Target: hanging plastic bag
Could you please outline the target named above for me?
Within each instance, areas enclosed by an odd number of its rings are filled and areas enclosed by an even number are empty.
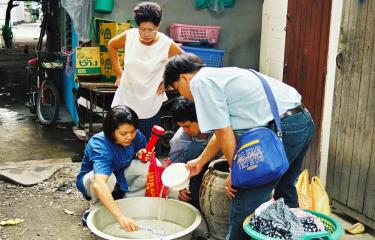
[[[195,0],[195,7],[200,8],[207,8],[208,6],[208,0]],[[234,6],[235,0],[223,0],[224,6],[225,8],[229,8]]]
[[[312,210],[318,212],[328,215],[330,215],[331,211],[329,203],[329,198],[327,193],[319,178],[315,176],[314,176],[311,181],[311,185],[312,201]]]
[[[169,195],[168,194],[168,188],[163,186],[161,178],[162,173],[167,166],[171,164],[169,160],[163,160],[161,164],[158,159],[155,158],[155,154],[153,154],[152,158],[151,158],[147,176],[146,185],[146,197],[159,197],[162,190],[163,189],[162,197],[164,198]]]
[[[67,12],[72,20],[79,41],[86,42],[90,41],[89,34],[90,28],[89,30],[92,12],[91,1],[89,0],[61,0],[61,5]]]
[[[310,183],[309,180],[309,173],[307,169],[301,173],[295,186],[296,186],[296,190],[297,190],[299,207],[302,209],[311,210],[313,210],[312,201],[313,201]]]
[[[224,0],[207,0],[208,7],[212,10],[218,14],[219,14],[223,12],[225,7],[224,6]]]

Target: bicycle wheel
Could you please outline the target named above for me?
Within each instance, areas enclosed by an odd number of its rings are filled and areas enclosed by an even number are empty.
[[[37,94],[37,73],[35,72],[35,68],[29,67],[27,67],[27,87],[28,91],[26,93],[27,100],[25,104],[25,106],[29,108],[29,111],[33,114],[37,113],[36,112]]]
[[[42,84],[42,88],[39,92],[38,94],[37,109],[37,114],[38,118],[43,125],[50,125],[54,123],[57,119],[59,111],[60,104],[60,100],[59,96],[58,91],[54,85],[50,82],[44,82],[46,83]]]
[[[29,109],[30,113],[35,114],[36,112],[36,106],[37,98],[36,100],[37,96],[36,98],[37,94],[37,90],[36,87],[32,87],[30,90],[29,95],[27,97],[27,101],[26,105]]]

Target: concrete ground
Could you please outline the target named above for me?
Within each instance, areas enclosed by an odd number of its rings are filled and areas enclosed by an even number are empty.
[[[375,230],[365,226],[365,232],[362,234],[354,235],[348,234],[350,233],[345,233],[341,240],[374,240],[375,238]],[[347,228],[358,222],[356,220],[342,213],[337,211],[333,211],[332,216],[335,219],[340,223],[343,228]]]
[[[25,100],[19,97],[14,96],[12,92],[10,97],[0,96],[0,135],[3,140],[0,144],[0,163],[6,161],[15,161],[36,160],[52,158],[71,158],[75,161],[80,161],[84,147],[84,143],[78,141],[73,133],[70,125],[60,125],[47,127],[43,126],[38,122],[37,117],[29,112],[24,105]],[[5,90],[10,93],[11,89],[8,88]]]
[[[72,131],[72,122],[59,122],[57,125],[49,127],[43,126],[39,123],[35,114],[30,113],[29,109],[25,107],[27,86],[26,73],[25,67],[27,61],[33,56],[30,54],[24,54],[21,47],[11,50],[0,50],[0,135],[2,138],[0,145],[0,163],[4,161],[15,161],[36,160],[48,158],[63,158],[70,157],[77,162],[81,159],[84,143],[78,142]]]
[[[25,221],[15,226],[0,226],[0,240],[86,240],[92,240],[97,239],[90,231],[90,230],[82,225],[81,218],[83,211],[88,207],[88,203],[77,190],[75,186],[75,178],[80,167],[80,163],[71,163],[62,168],[49,179],[31,187],[26,187],[0,180],[0,221],[18,218]]]
[[[32,114],[25,106],[27,86],[25,66],[28,59],[32,58],[32,54],[24,54],[25,43],[32,47],[36,43],[35,39],[39,34],[38,24],[27,24],[14,26],[15,38],[17,42],[12,50],[0,49],[0,168],[6,166],[3,162],[14,162],[18,163],[28,160],[60,159],[66,158],[81,162],[84,143],[77,140],[72,131],[72,122],[62,114],[58,124],[50,127],[42,126],[38,121],[36,115]],[[55,172],[50,179],[33,186],[27,187],[12,183],[4,180],[0,180],[0,222],[9,219],[21,218],[25,221],[15,226],[0,226],[0,240],[36,239],[95,239],[88,229],[81,225],[81,214],[88,206],[87,202],[75,188],[75,178],[79,170],[80,163],[72,163]]]
[[[38,22],[32,23],[26,23],[13,26],[12,29],[14,36],[14,42],[19,43],[26,43],[31,46],[35,47],[38,41],[40,30],[40,20],[36,21]]]

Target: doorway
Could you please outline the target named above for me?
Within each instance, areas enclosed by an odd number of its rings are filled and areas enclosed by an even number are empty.
[[[313,117],[316,129],[315,136],[308,152],[305,158],[304,167],[308,169],[312,175],[319,175],[320,151],[320,140],[324,95],[325,81],[327,70],[327,58],[332,0],[289,0],[288,3],[286,33],[283,78],[283,82],[294,87],[302,96],[302,101]]]

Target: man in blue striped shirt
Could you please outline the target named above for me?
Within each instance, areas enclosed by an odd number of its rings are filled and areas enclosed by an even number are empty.
[[[176,123],[180,127],[173,137],[170,142],[170,148],[169,158],[172,163],[186,163],[190,160],[197,158],[200,155],[207,145],[211,134],[205,133],[201,133],[197,120],[194,102],[190,101],[183,97],[176,98],[176,100],[172,108],[172,115]],[[205,171],[201,171],[201,173],[191,179],[189,189],[184,189],[179,192],[179,200],[191,203],[191,204],[199,208],[199,190],[202,178]]]

